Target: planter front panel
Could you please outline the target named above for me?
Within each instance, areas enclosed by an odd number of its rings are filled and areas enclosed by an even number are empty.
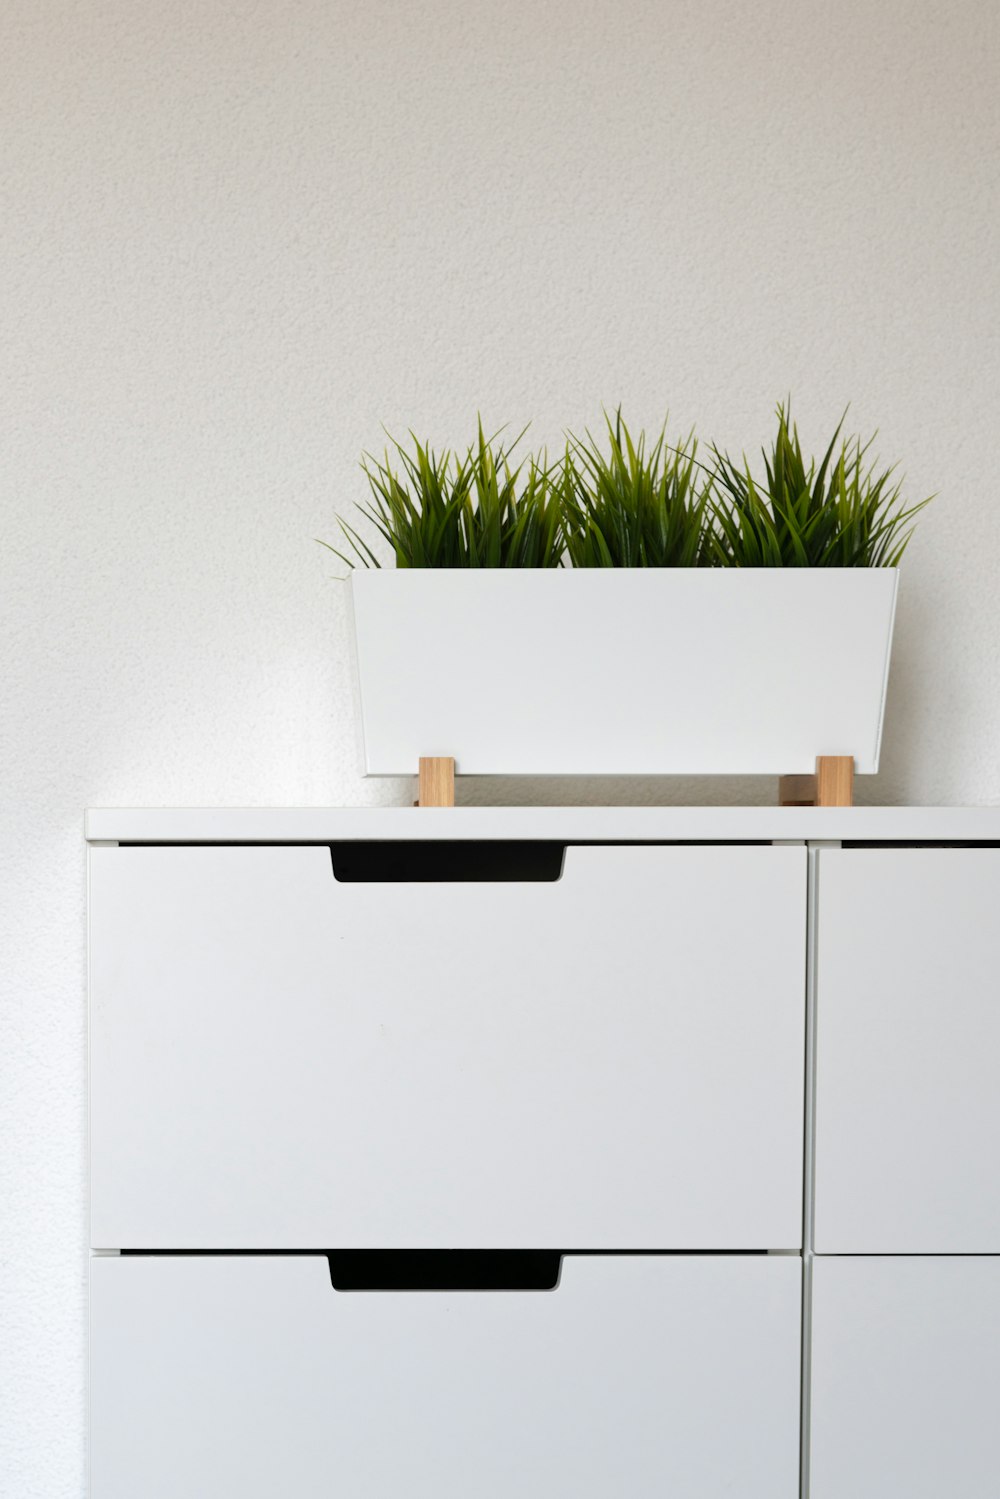
[[[819,854],[819,919],[817,943],[817,1082],[815,1243],[818,1251],[834,1253],[1000,1253],[1000,1176],[996,1164],[1000,1133],[1000,848],[826,849]]]
[[[810,1499],[986,1499],[999,1491],[1000,1449],[997,1436],[997,1413],[1000,1408],[1000,1259],[989,1257],[879,1257],[817,1258],[813,1273],[811,1461]]]
[[[330,848],[320,847],[122,847],[91,850],[92,1235],[105,1248],[547,1247],[552,1248],[791,1248],[801,1243],[806,852],[799,847],[570,846],[559,878],[551,881],[344,883],[333,878]]]
[[[817,755],[852,755],[861,774],[877,770],[897,581],[894,569],[601,569],[593,570],[358,570],[351,578],[366,773],[376,775],[414,773],[420,756],[453,756],[460,774],[614,774],[783,773],[812,771]]]
[[[609,1499],[659,1499],[672,1493],[702,1499],[796,1499],[798,1488],[800,1262],[787,1257],[565,1257],[558,1289],[546,1292],[334,1292],[323,1257],[103,1257],[92,1264],[92,1499],[273,1499],[277,1496],[432,1499]]]

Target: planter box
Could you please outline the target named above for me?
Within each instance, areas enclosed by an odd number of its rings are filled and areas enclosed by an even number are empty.
[[[386,570],[355,571],[350,579],[366,775],[413,774],[420,756],[452,756],[463,774],[777,774],[811,772],[817,755],[853,755],[858,773],[874,773],[878,763],[898,575],[895,569]]]

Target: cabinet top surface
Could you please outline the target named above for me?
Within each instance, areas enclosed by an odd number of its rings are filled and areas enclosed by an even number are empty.
[[[85,835],[90,843],[266,843],[428,839],[545,839],[559,841],[755,842],[779,840],[1000,842],[1000,807],[864,807],[842,808],[748,807],[465,807],[441,809],[407,807],[143,809],[91,809],[86,812]]]

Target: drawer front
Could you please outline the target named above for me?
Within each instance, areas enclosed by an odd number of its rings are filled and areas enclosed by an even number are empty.
[[[998,1492],[997,1412],[1000,1408],[1000,1259],[989,1257],[881,1257],[817,1258],[813,1274],[811,1499],[946,1499],[983,1499]]]
[[[820,853],[817,994],[816,1249],[829,1253],[1000,1252],[1000,1179],[996,1167],[1000,1108],[1000,849],[827,850]]]
[[[335,880],[327,846],[95,848],[91,856],[92,1233],[97,1247],[322,1248],[340,1247],[789,1248],[801,1243],[805,853],[792,847],[569,847],[561,878],[545,882],[354,883]]]
[[[194,1499],[350,1496],[354,1499],[512,1499],[660,1498],[671,1493],[706,1499],[796,1499],[798,1489],[800,1262],[792,1257],[565,1257],[558,1289],[547,1292],[334,1292],[324,1257],[165,1257],[98,1258],[92,1264],[92,1499]]]

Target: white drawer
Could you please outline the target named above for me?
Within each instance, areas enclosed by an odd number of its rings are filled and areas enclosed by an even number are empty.
[[[819,1258],[814,1262],[812,1356],[811,1499],[986,1499],[1000,1492],[997,1413],[1000,1408],[1000,1259],[989,1257],[880,1257]]]
[[[710,1499],[795,1499],[798,1494],[800,1262],[794,1257],[566,1257],[556,1291],[335,1293],[324,1257],[165,1257],[98,1258],[92,1264],[92,1499],[272,1499],[276,1497],[405,1499],[660,1499],[671,1494]]]
[[[805,850],[767,847],[572,846],[558,880],[346,883],[334,878],[327,846],[97,848],[91,854],[92,1236],[97,1247],[322,1248],[342,1247],[789,1248],[801,1243],[805,901]]]
[[[815,1248],[829,1253],[1000,1252],[1000,1175],[997,1171],[1000,1106],[1000,849],[910,849],[825,850],[819,856]]]

